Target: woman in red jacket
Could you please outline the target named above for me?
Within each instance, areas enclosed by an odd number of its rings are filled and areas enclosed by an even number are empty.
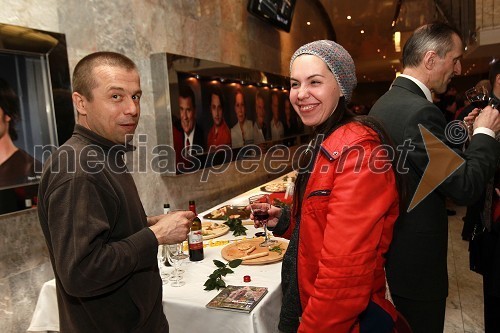
[[[314,128],[313,138],[308,148],[302,155],[292,211],[272,206],[268,223],[275,235],[289,238],[290,242],[282,266],[283,305],[281,310],[279,328],[283,332],[391,332],[396,315],[393,305],[385,298],[386,290],[384,266],[385,260],[384,256],[391,242],[394,223],[398,215],[399,198],[394,168],[394,153],[383,130],[373,119],[353,114],[346,107],[356,83],[355,68],[352,58],[344,48],[334,42],[323,40],[307,44],[298,49],[292,57],[290,66],[291,80],[290,101],[304,124]]]

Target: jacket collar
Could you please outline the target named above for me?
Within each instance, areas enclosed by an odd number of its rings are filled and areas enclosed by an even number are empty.
[[[350,122],[337,129],[320,143],[319,151],[330,161],[333,161],[342,155],[342,153],[351,148],[358,143],[367,140],[379,140],[379,139],[375,131],[367,127],[356,122]]]
[[[393,83],[392,86],[396,86],[409,91],[422,97],[428,100],[427,96],[424,92],[413,80],[406,77],[398,76]]]
[[[76,123],[73,134],[79,136],[81,136],[85,138],[89,141],[99,146],[105,150],[111,150],[117,152],[121,152],[123,153],[135,150],[135,146],[128,144],[123,145],[117,144],[101,136],[81,125],[77,124]]]

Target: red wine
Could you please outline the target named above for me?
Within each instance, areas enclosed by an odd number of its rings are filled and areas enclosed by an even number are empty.
[[[267,210],[255,209],[253,212],[254,217],[256,221],[264,222],[268,220],[269,218],[269,214]]]
[[[488,100],[476,100],[471,102],[474,106],[474,107],[482,109],[486,107],[488,104]]]

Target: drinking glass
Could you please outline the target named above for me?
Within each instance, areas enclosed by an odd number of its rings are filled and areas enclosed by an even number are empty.
[[[270,200],[269,195],[265,194],[258,195],[252,196],[249,199],[250,207],[255,220],[263,224],[264,230],[264,241],[259,245],[262,247],[267,247],[276,243],[276,241],[270,239],[267,230],[267,223],[269,218]]]
[[[168,260],[167,257],[167,250],[165,245],[160,245],[159,247],[158,262],[159,271],[161,278],[163,284],[167,284],[169,275],[165,266],[165,262]]]
[[[179,276],[179,279],[182,279],[182,276],[185,271],[184,269],[180,268],[180,265],[176,272],[175,271],[173,272],[172,273],[169,279],[171,281],[175,281]],[[181,259],[186,259],[190,256],[184,252],[184,242],[183,242],[181,243],[176,244],[179,248],[177,254],[178,252],[178,258]]]
[[[483,86],[478,86],[467,90],[465,93],[466,98],[477,108],[478,108],[482,109],[488,105],[489,101],[489,94],[487,88]]]
[[[182,277],[179,272],[179,268],[183,260],[187,258],[183,251],[182,243],[178,243],[180,244],[165,245],[167,248],[167,258],[170,263],[174,268],[174,272],[172,273],[172,277],[175,277],[171,284],[172,287],[178,287],[182,286],[186,283],[180,280]]]

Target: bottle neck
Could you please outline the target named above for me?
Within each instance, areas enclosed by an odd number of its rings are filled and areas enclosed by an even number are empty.
[[[189,202],[189,210],[193,212],[196,216],[197,215],[195,203],[193,202]]]

